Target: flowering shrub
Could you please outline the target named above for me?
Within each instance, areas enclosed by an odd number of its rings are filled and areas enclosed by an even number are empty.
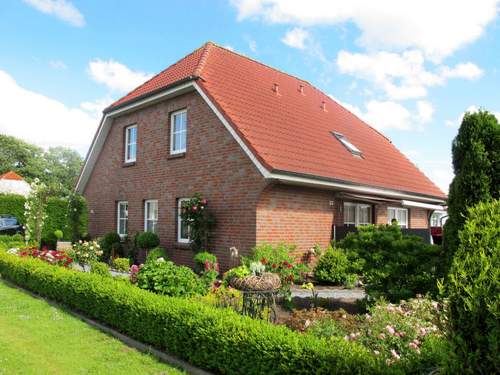
[[[50,264],[55,265],[66,267],[70,266],[73,260],[70,256],[63,251],[49,250],[44,249],[40,250],[36,248],[30,248],[22,249],[16,248],[12,248],[7,251],[9,254],[16,255],[22,257],[30,257],[39,259],[45,262]]]
[[[132,284],[136,284],[137,282],[137,277],[139,270],[143,267],[142,263],[140,266],[135,265],[135,264],[130,267],[130,281]]]
[[[48,196],[48,189],[46,185],[37,178],[36,177],[31,185],[31,190],[24,205],[25,211],[24,210],[25,222],[25,238],[26,242],[35,241],[38,246],[41,242],[42,231],[45,219],[47,218],[46,211],[45,213]]]
[[[103,251],[101,249],[99,244],[95,241],[83,241],[81,240],[73,244],[72,251],[74,259],[81,265],[87,265],[93,262],[98,261],[98,258],[103,255]]]
[[[213,283],[217,278],[219,274],[219,265],[216,257],[214,254],[204,251],[196,254],[194,258],[196,272],[201,276],[201,278],[206,285],[207,289],[211,287]]]
[[[392,365],[396,362],[403,361],[413,361],[413,357],[420,355],[424,343],[429,337],[436,338],[443,338],[443,328],[446,322],[444,311],[445,305],[426,298],[418,298],[405,301],[398,305],[382,302],[370,308],[368,313],[363,316],[355,316],[342,312],[326,313],[316,321],[305,328],[307,332],[316,336],[323,337],[342,336],[346,341],[354,341],[360,343],[370,350],[374,355],[384,360],[387,365]]]
[[[214,219],[208,210],[208,201],[197,192],[194,197],[188,200],[182,202],[180,214],[183,224],[189,226],[189,238],[191,242],[191,245],[194,251],[201,251],[208,248],[208,241],[210,236],[210,232],[215,223]]]

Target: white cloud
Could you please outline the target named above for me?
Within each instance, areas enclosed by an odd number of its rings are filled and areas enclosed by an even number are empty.
[[[72,3],[65,0],[24,0],[25,2],[39,11],[46,14],[53,15],[58,18],[74,26],[79,27],[83,27],[85,24],[85,20],[82,14]]]
[[[417,50],[406,51],[400,54],[391,52],[379,52],[366,54],[360,53],[353,53],[343,50],[338,53],[337,60],[337,65],[341,73],[348,74],[364,79],[374,84],[375,88],[384,92],[390,100],[399,100],[426,97],[427,93],[427,88],[438,85],[444,85],[449,78],[476,79],[482,75],[482,70],[471,62],[459,64],[452,68],[440,64],[434,72],[426,69],[424,54]]]
[[[290,47],[302,50],[306,49],[306,42],[310,35],[308,31],[298,27],[297,27],[288,31],[285,35],[281,40],[282,42]]]
[[[257,45],[256,41],[250,38],[248,38],[248,47],[251,51],[251,52],[255,53],[257,50]]]
[[[468,0],[461,1],[449,0],[414,0],[410,1],[390,0],[342,0],[338,1],[324,0],[231,0],[238,11],[238,19],[259,18],[271,23],[287,24],[303,26],[324,25],[335,25],[349,23],[354,23],[362,33],[357,43],[369,49],[378,48],[400,50],[415,48],[423,50],[426,56],[437,62],[467,44],[473,42],[481,36],[487,25],[496,18],[498,0],[484,0],[480,1]]]
[[[150,74],[139,71],[134,71],[121,63],[111,60],[106,61],[98,59],[93,59],[88,66],[88,72],[92,78],[97,82],[105,85],[112,90],[123,92],[127,92],[135,88],[153,76]]]
[[[58,146],[64,146],[73,148],[85,155],[100,120],[100,112],[108,103],[103,102],[97,103],[84,103],[79,107],[68,107],[59,101],[21,87],[7,72],[0,70],[0,101],[2,105],[2,115],[0,119],[0,133],[15,136],[43,147]]]
[[[417,101],[415,110],[411,111],[401,104],[393,101],[388,101],[370,100],[364,104],[364,110],[354,105],[338,100],[333,95],[328,95],[334,100],[371,126],[379,130],[395,129],[402,130],[422,130],[424,125],[432,121],[434,109],[431,103],[426,101]]]
[[[59,60],[53,60],[49,61],[49,66],[54,69],[59,70],[66,70],[67,68],[66,64],[63,61]]]

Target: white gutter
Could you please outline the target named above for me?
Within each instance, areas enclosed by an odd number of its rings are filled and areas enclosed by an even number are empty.
[[[443,206],[444,205],[437,205],[424,203],[411,201],[407,200],[402,200],[401,203],[404,206],[412,207],[416,207],[423,208],[431,210],[437,210],[441,211],[444,209]]]

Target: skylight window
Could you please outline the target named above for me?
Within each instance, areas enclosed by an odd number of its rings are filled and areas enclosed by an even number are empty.
[[[362,156],[362,152],[355,146],[343,135],[337,132],[330,132],[343,144],[344,148],[345,146],[353,155],[361,157]]]

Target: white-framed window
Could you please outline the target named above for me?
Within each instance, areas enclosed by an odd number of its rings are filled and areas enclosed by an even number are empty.
[[[177,111],[171,114],[170,139],[170,154],[177,154],[186,152],[187,142],[187,110],[183,110]]]
[[[126,201],[121,201],[117,202],[117,232],[122,238],[127,236],[128,234],[128,202]]]
[[[344,225],[351,225],[358,226],[367,225],[372,223],[372,206],[368,204],[355,203],[349,202],[344,202]]]
[[[341,142],[343,146],[349,150],[352,154],[358,156],[362,157],[362,152],[354,145],[343,135],[340,133],[336,132],[332,132],[333,135]]]
[[[443,211],[435,211],[431,216],[431,222],[430,226],[433,227],[442,227],[446,221],[447,219],[447,212]]]
[[[136,162],[137,144],[137,125],[132,125],[125,128],[125,162]]]
[[[408,228],[408,208],[388,207],[387,218],[388,220],[388,224],[391,224],[394,219],[397,221],[398,225],[402,228]]]
[[[182,203],[189,200],[188,198],[180,198],[179,200],[178,198],[177,209],[177,242],[182,243],[188,243],[190,242],[189,235],[189,226],[183,223],[181,216],[182,208]]]
[[[146,200],[144,207],[144,232],[150,232],[157,233],[158,225],[158,200]]]

